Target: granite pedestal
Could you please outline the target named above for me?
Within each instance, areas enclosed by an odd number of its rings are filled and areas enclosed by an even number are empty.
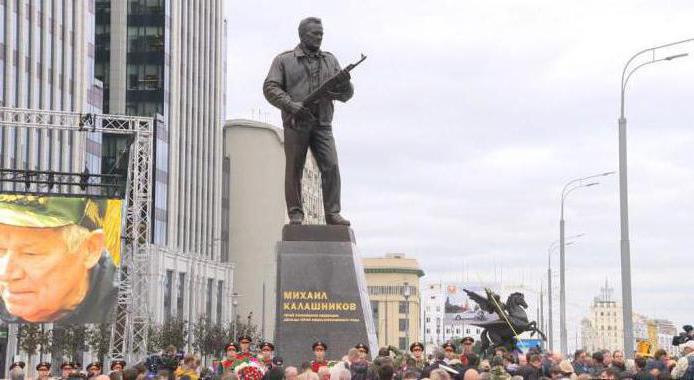
[[[278,243],[277,254],[277,307],[275,339],[278,353],[288,365],[298,365],[313,358],[311,344],[319,340],[328,344],[327,359],[339,360],[358,343],[367,344],[373,354],[378,348],[364,273],[353,232],[349,227],[317,225],[286,225],[283,230],[283,240]]]

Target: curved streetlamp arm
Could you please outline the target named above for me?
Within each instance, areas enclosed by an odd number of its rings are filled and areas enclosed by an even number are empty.
[[[548,267],[551,267],[551,256],[552,252],[556,250],[558,248],[559,240],[554,240],[556,241],[552,242],[548,248]],[[581,234],[573,235],[566,238],[568,239],[576,239],[581,237],[585,235],[585,233],[579,233]],[[565,247],[571,245],[575,243],[575,240],[572,240],[565,243]]]
[[[566,183],[562,190],[562,199],[565,199],[565,193],[567,192],[567,188],[569,188],[572,184],[590,179],[605,176],[607,176],[615,173],[615,171],[609,171],[611,172],[606,172],[593,175],[574,179]]]
[[[658,46],[642,50],[633,55],[626,63],[623,69],[621,83],[621,96],[620,117],[624,119],[624,107],[625,109],[624,95],[627,83],[632,74],[638,69],[649,64],[686,56],[681,54],[660,59],[655,59],[655,54],[656,50],[677,45],[694,41],[694,37],[689,39],[683,40]],[[627,73],[629,66],[635,58],[647,52],[651,52],[652,56],[651,60],[639,65]]]
[[[579,184],[570,188],[562,193],[561,206],[561,218],[563,221],[564,209],[564,203],[569,194],[575,190],[581,188],[594,186],[599,184],[599,182],[590,182],[592,183],[584,184]],[[611,174],[612,173],[605,173],[604,174],[588,177],[584,179],[600,176]]]
[[[622,92],[626,91],[626,87],[630,78],[634,73],[636,71],[644,66],[655,63],[667,60],[666,58],[661,58],[663,59],[659,59],[645,62],[640,64],[634,68],[630,71],[629,72],[626,77],[623,81],[623,85]]]
[[[622,79],[622,87],[624,87],[626,72],[628,67],[633,60],[639,56],[647,52],[652,52],[655,56],[655,50],[677,45],[689,42],[694,41],[694,37],[689,39],[687,39],[675,42],[670,43],[649,48],[642,50],[634,54],[626,63],[623,70]]]

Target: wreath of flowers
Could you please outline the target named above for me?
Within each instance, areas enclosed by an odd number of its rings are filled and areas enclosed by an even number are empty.
[[[246,358],[242,360],[237,360],[234,364],[232,368],[236,374],[242,380],[261,380],[265,373],[266,368],[260,363],[259,363],[257,358],[252,356],[253,357]]]

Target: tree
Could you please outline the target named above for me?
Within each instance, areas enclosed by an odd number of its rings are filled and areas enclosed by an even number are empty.
[[[41,352],[50,349],[51,337],[52,335],[50,330],[45,330],[42,324],[21,324],[17,332],[19,343],[19,347],[21,351],[27,354],[28,358],[28,368],[31,368],[31,357],[37,354],[39,348]]]
[[[158,331],[154,331],[158,338],[156,344],[152,346],[154,352],[163,349],[171,345],[175,346],[178,349],[182,348],[186,343],[188,331],[187,330],[187,322],[180,317],[176,316],[165,321],[162,325],[158,326]]]
[[[204,316],[200,316],[194,325],[193,330],[193,347],[195,351],[200,353],[205,358],[209,355],[219,356],[223,350],[224,345],[229,342],[226,330],[219,324],[212,324],[210,320]]]
[[[78,353],[85,350],[85,343],[87,336],[87,330],[85,325],[66,325],[60,326],[54,325],[52,344],[52,353],[59,357],[64,357],[73,360],[76,358]]]
[[[239,315],[236,316],[236,320],[231,324],[227,330],[227,338],[229,342],[236,341],[238,337],[243,335],[247,335],[251,338],[253,342],[259,343],[262,339],[261,333],[258,331],[258,327],[252,321],[252,311],[247,316],[245,321],[242,321]]]
[[[154,324],[150,320],[150,322],[147,326],[148,331],[147,334],[148,339],[147,342],[147,352],[152,353],[160,350],[161,344],[160,345],[161,337],[159,326]]]
[[[212,355],[216,357],[221,357],[223,354],[224,346],[229,342],[227,339],[227,331],[219,324],[215,324],[209,329],[206,341],[207,348],[206,349],[207,354]]]
[[[208,331],[210,327],[210,321],[206,318],[204,316],[200,316],[193,326],[193,342],[192,346],[195,351],[201,353],[203,356],[207,354],[205,341],[207,337]]]
[[[86,342],[92,353],[96,355],[100,362],[104,362],[109,349],[111,336],[112,324],[109,323],[93,324],[86,331]]]

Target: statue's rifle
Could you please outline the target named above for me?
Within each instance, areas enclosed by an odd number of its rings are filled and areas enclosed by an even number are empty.
[[[361,54],[361,59],[358,61],[347,66],[338,73],[334,75],[320,86],[320,87],[311,93],[302,101],[302,105],[306,107],[316,102],[333,90],[342,83],[337,77],[342,73],[348,73],[351,71],[364,61],[367,57],[363,54]]]
[[[302,105],[307,108],[327,95],[343,82],[338,78],[341,73],[348,73],[351,71],[364,61],[368,57],[361,53],[361,57],[357,62],[350,64],[319,86],[319,88],[310,93],[306,98],[301,101]],[[316,116],[309,111],[308,115],[311,120],[316,120]],[[296,127],[297,122],[296,117],[292,117],[291,124]]]

